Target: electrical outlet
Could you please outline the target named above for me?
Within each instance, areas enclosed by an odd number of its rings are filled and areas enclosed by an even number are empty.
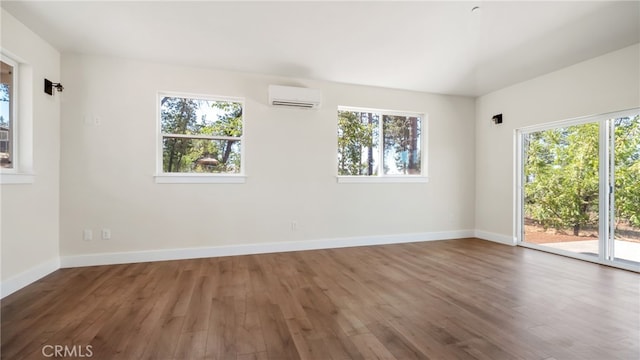
[[[91,241],[93,236],[92,231],[91,229],[84,229],[83,232],[83,240],[86,241]]]
[[[85,114],[83,119],[85,126],[89,126],[98,127],[102,125],[102,119],[100,116],[89,114]]]
[[[102,239],[105,240],[110,240],[111,238],[111,230],[106,228],[102,229]]]

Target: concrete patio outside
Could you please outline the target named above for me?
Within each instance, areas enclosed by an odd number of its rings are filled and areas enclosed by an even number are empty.
[[[546,246],[567,251],[578,253],[595,254],[599,254],[599,240],[585,240],[583,241],[574,241],[539,244]],[[637,263],[634,265],[640,265],[640,242],[636,242],[619,240],[614,240],[614,255],[616,259],[620,259],[626,262],[632,262]]]

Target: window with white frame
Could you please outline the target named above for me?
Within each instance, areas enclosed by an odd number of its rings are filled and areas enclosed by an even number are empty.
[[[18,67],[16,62],[9,58],[3,55],[0,64],[0,169],[15,169],[16,149],[16,116],[17,112],[16,110],[17,100],[16,95],[17,73]]]
[[[424,177],[423,130],[424,114],[346,107],[338,107],[338,151],[337,156],[339,177],[378,177],[401,178]]]
[[[243,173],[243,119],[244,103],[242,99],[176,94],[159,94],[160,145],[159,158],[159,174],[180,174],[239,175]]]

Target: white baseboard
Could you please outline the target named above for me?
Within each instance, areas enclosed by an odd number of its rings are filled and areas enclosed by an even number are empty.
[[[7,279],[0,284],[0,298],[3,298],[28,285],[34,282],[59,269],[60,267],[60,258],[55,258],[25,271]]]
[[[318,240],[295,241],[289,242],[277,242],[258,244],[246,244],[209,247],[187,248],[127,252],[105,253],[62,256],[60,260],[62,268],[144,262],[187,259],[268,253],[351,247],[360,246],[405,243],[474,237],[474,230],[461,230],[459,231],[452,231],[406,234],[377,236],[367,236]]]
[[[462,230],[458,231],[450,231],[406,234],[375,236],[368,236],[315,240],[253,244],[228,245],[224,246],[174,249],[92,254],[63,256],[43,263],[10,278],[0,283],[0,298],[3,298],[61,268],[103,265],[200,258],[282,252],[375,245],[393,244],[465,238],[474,236],[474,230]]]
[[[475,237],[476,237],[481,239],[499,243],[512,246],[516,246],[517,239],[511,236],[504,235],[480,230],[474,230]]]

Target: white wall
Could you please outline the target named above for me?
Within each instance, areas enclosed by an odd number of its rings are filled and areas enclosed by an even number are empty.
[[[22,117],[28,116],[32,117],[33,171],[36,175],[34,184],[20,184],[0,185],[1,207],[0,221],[2,294],[5,295],[33,279],[57,268],[59,253],[59,157],[60,135],[60,96],[49,96],[43,92],[44,77],[56,82],[60,80],[60,54],[52,47],[19,22],[4,10],[2,10],[1,33],[0,47],[29,69],[29,74],[25,71],[22,75],[30,75],[32,79],[30,96],[32,100],[31,108],[22,108]]]
[[[296,80],[164,65],[95,56],[64,54],[62,60],[62,73],[65,90],[62,112],[61,209],[61,256],[103,253],[325,239],[378,235],[389,235],[474,229],[474,99],[314,81]],[[246,98],[245,117],[247,182],[243,184],[155,184],[156,95],[159,90],[242,97]],[[336,184],[336,108],[341,105],[424,112],[429,116],[428,158],[430,182],[425,184]],[[267,86],[272,83],[320,88],[325,96],[322,108],[317,111],[282,109],[267,106]],[[95,232],[104,227],[112,229],[112,240],[82,241],[82,230],[87,227]],[[291,232],[290,221],[296,221],[298,230]],[[99,127],[91,121],[100,118]]]
[[[305,242],[332,238],[335,245],[351,237],[414,234],[436,234],[475,229],[484,237],[502,240],[513,237],[514,129],[523,126],[640,106],[640,45],[635,45],[475,99],[306,80],[288,79],[165,65],[95,56],[60,54],[3,10],[2,15],[2,47],[31,67],[33,78],[33,167],[37,178],[33,185],[1,185],[1,275],[3,295],[56,268],[60,255],[65,256],[281,242]],[[169,91],[245,97],[245,115],[247,184],[155,184],[156,92]],[[340,105],[424,112],[428,115],[428,168],[429,184],[336,184],[336,107]],[[322,89],[325,99],[319,111],[279,109],[266,106],[268,84],[298,85]],[[66,91],[51,98],[42,92],[42,78],[57,80],[61,77]],[[505,123],[500,126],[491,125],[490,116],[503,112]],[[111,228],[112,240],[98,240],[100,228]],[[93,229],[94,241],[82,241],[82,229]],[[298,231],[290,231],[291,221],[297,222]]]
[[[514,185],[515,173],[514,130],[526,126],[590,115],[599,114],[632,108],[640,106],[640,45],[631,46],[566,68],[477,98],[476,103],[476,181],[475,228],[482,232],[481,236],[498,240],[512,240],[514,236]],[[503,113],[503,125],[495,126],[491,121],[492,115]]]

